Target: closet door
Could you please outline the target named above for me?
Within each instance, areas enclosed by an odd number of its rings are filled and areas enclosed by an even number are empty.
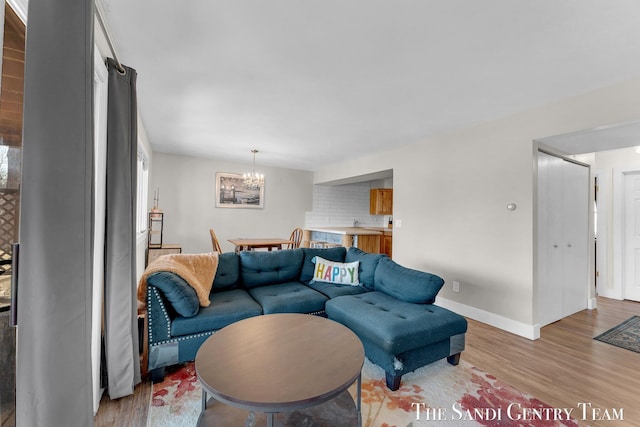
[[[562,159],[543,153],[539,153],[538,160],[538,222],[539,226],[538,233],[538,302],[539,324],[545,325],[561,319],[563,315],[563,255],[562,246],[563,224],[561,212],[563,204],[561,187],[557,184],[562,181]]]
[[[542,326],[552,323],[587,307],[588,291],[588,217],[589,172],[588,168],[545,153],[539,153],[538,160],[538,323]]]
[[[589,255],[588,246],[588,216],[589,172],[588,168],[568,161],[563,161],[563,213],[565,218],[564,225],[563,257],[564,263],[563,281],[564,285],[563,315],[567,316],[587,308],[589,275],[588,259]]]

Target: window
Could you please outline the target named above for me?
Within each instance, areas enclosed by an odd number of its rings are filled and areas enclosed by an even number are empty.
[[[147,213],[148,183],[148,162],[147,157],[144,153],[139,151],[137,155],[137,214],[136,229],[137,233],[144,233],[148,227]]]

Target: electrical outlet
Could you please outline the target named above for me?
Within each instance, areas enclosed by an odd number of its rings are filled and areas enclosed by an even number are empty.
[[[460,282],[456,281],[453,281],[453,292],[460,292]]]
[[[402,226],[402,220],[400,219],[396,219],[395,222],[395,227],[397,228],[401,228]]]

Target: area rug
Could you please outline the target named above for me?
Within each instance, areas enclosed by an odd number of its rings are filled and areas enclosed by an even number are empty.
[[[569,418],[565,410],[551,407],[543,402],[462,361],[459,366],[452,366],[444,360],[426,366],[404,376],[399,390],[392,392],[386,387],[383,370],[366,360],[363,369],[362,396],[362,427],[414,427],[439,425],[456,426],[521,426],[536,427],[579,426],[574,420]],[[179,369],[169,373],[163,382],[153,385],[147,425],[151,427],[178,426],[196,426],[201,405],[201,389],[196,376],[193,363],[188,363]],[[348,390],[355,396],[355,387]]]
[[[603,342],[619,347],[640,353],[640,316],[632,316],[632,317],[619,325],[595,337],[594,339]]]

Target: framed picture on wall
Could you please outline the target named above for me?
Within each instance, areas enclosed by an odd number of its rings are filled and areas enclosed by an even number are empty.
[[[246,185],[244,176],[240,174],[216,172],[216,207],[225,208],[257,208],[259,209],[264,207],[264,185]]]

